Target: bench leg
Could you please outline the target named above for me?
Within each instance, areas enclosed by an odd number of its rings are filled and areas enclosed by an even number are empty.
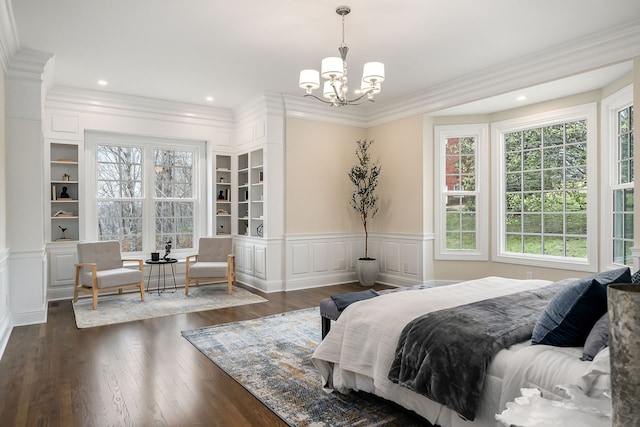
[[[322,338],[323,340],[328,333],[330,329],[331,325],[331,321],[330,319],[325,317],[321,317],[322,325]]]

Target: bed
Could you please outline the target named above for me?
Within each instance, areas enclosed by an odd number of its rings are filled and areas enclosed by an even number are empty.
[[[496,426],[495,415],[503,410],[506,403],[518,397],[522,387],[542,389],[543,396],[553,396],[556,392],[555,385],[572,384],[587,389],[606,389],[609,383],[607,373],[591,368],[596,361],[602,367],[602,356],[594,362],[580,360],[583,350],[580,346],[562,347],[541,344],[532,346],[530,335],[517,335],[517,343],[507,345],[492,356],[483,377],[478,406],[464,417],[450,405],[439,403],[406,386],[390,379],[390,373],[398,360],[399,339],[405,338],[409,323],[422,316],[454,310],[458,307],[466,308],[486,301],[500,299],[525,292],[531,292],[537,295],[563,288],[564,282],[553,283],[545,280],[520,280],[498,277],[488,277],[455,284],[408,292],[392,293],[352,304],[344,310],[327,335],[314,352],[312,359],[321,374],[325,389],[348,393],[351,389],[375,394],[415,412],[432,423],[444,427],[483,426]],[[628,272],[618,280],[629,281],[630,277]]]

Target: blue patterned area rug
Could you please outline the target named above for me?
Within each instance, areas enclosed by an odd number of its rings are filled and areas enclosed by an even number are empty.
[[[427,421],[380,398],[366,393],[353,393],[347,396],[336,393],[327,393],[322,389],[320,375],[311,362],[311,356],[321,339],[321,329],[319,308],[311,308],[245,321],[224,324],[183,331],[182,335],[199,350],[291,426],[331,427],[352,426],[429,426]]]

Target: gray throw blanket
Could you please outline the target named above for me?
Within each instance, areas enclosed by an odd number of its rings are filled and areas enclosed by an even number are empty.
[[[530,339],[535,323],[549,301],[561,287],[553,285],[537,290],[530,290],[429,313],[415,319],[405,326],[399,339],[395,354],[395,359],[387,376],[390,380],[427,397],[450,408],[466,419],[474,420],[479,405],[487,368],[498,351],[513,344]]]

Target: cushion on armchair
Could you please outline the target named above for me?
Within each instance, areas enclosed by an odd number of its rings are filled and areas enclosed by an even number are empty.
[[[190,265],[189,270],[189,276],[194,279],[201,278],[205,278],[226,277],[228,269],[227,262],[201,262],[199,259],[198,262]],[[226,261],[226,254],[225,259]]]
[[[221,262],[226,263],[228,255],[233,253],[232,250],[232,237],[226,237],[222,238],[215,237],[211,238],[199,238],[198,262]],[[226,276],[226,269],[222,275],[222,276]],[[218,277],[216,275],[209,277]]]

